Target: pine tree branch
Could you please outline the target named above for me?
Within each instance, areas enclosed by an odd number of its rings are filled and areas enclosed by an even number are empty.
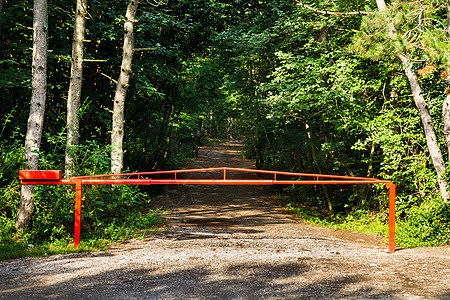
[[[298,0],[294,0],[303,7],[314,12],[327,15],[341,16],[358,15],[365,15],[376,14],[373,12],[360,11],[350,12],[340,12],[328,11],[316,9],[310,6],[304,4],[300,1]]]

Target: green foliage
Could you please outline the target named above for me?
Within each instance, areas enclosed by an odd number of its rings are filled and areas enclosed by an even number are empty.
[[[396,237],[396,244],[401,247],[421,247],[441,245],[445,245],[450,243],[450,205],[441,201],[433,199],[424,202],[419,206],[412,206],[406,205],[400,200],[397,206]],[[355,210],[345,214],[330,215],[324,212],[308,206],[288,203],[286,208],[309,223],[336,229],[342,229],[368,233],[374,233],[380,236],[387,237],[388,231],[388,216],[387,212],[374,213],[363,209]]]
[[[22,163],[22,152],[11,146],[2,150],[1,180],[13,182],[1,190],[0,205],[1,209],[0,218],[0,244],[4,245],[1,251],[11,251],[19,254],[0,254],[7,257],[25,254],[36,255],[73,251],[66,245],[71,243],[73,238],[75,192],[67,186],[36,186],[35,199],[35,211],[33,219],[33,229],[29,231],[16,233],[14,229],[14,222],[19,199],[19,186],[17,175]],[[149,233],[157,225],[164,221],[157,212],[147,209],[151,198],[146,194],[140,191],[138,187],[120,186],[114,188],[108,187],[96,187],[85,186],[83,192],[82,217],[82,239],[96,241],[111,241],[128,238]],[[79,150],[84,155],[80,157],[79,170],[88,175],[108,173],[109,168],[109,147],[103,147],[93,142],[88,145],[81,145]],[[57,150],[65,145],[63,136],[53,137],[47,136],[47,142],[53,147],[53,152],[42,154],[41,165],[43,169],[60,169],[64,154]],[[26,248],[27,243],[36,245],[36,250]]]
[[[336,230],[340,229],[375,234],[381,237],[387,237],[388,231],[387,216],[383,213],[374,214],[372,211],[368,210],[360,209],[343,214],[341,213],[335,215],[331,215],[316,208],[308,206],[300,206],[296,204],[287,203],[287,208],[293,213],[298,216],[303,220],[311,224],[328,227]]]
[[[450,204],[435,199],[431,199],[428,201],[424,201],[420,206],[413,206],[407,209],[398,209],[398,215],[400,216],[405,215],[404,219],[397,223],[396,238],[398,244],[405,247],[419,247],[428,246],[445,245],[450,243]]]
[[[56,241],[52,243],[46,243],[37,245],[33,244],[16,243],[0,244],[0,260],[14,259],[15,258],[22,257],[39,256],[37,257],[59,254],[73,253],[88,252],[95,252],[101,250],[106,250],[107,248],[106,242],[101,240],[94,240],[96,241],[81,242],[79,246],[76,249],[72,244],[68,244],[63,241]]]
[[[18,145],[17,143],[10,145],[4,143],[0,143],[0,244],[10,241],[15,234],[14,222],[15,216],[19,201],[20,193],[20,186],[18,178],[18,171],[22,165],[23,161],[23,147]]]
[[[447,17],[447,13],[444,5],[433,0],[425,1],[393,1],[385,12],[368,15],[364,17],[359,31],[355,36],[353,45],[354,49],[366,56],[376,60],[385,59],[393,61],[398,59],[399,54],[406,54],[414,60],[420,60],[424,59],[430,63],[440,64],[448,67],[450,53],[447,46],[448,36],[446,32]]]

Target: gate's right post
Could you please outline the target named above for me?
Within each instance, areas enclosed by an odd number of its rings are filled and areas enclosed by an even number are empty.
[[[395,205],[396,189],[396,185],[391,182],[386,184],[386,186],[389,190],[389,246],[388,250],[390,254],[391,253],[395,252]]]

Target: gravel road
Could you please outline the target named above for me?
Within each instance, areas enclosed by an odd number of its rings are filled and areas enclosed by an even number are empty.
[[[112,245],[106,252],[58,255],[41,258],[23,258],[0,262],[0,299],[39,299],[43,298],[68,299],[323,299],[450,299],[450,247],[402,249],[392,254],[387,254],[387,245],[371,235],[326,229],[305,224],[269,202],[262,188],[249,186],[169,186],[164,194],[156,198],[153,205],[169,210],[165,216],[169,219],[165,231],[142,240],[132,240]],[[252,168],[253,163],[238,156],[239,143],[228,142],[203,148],[192,167],[215,167],[222,166]]]

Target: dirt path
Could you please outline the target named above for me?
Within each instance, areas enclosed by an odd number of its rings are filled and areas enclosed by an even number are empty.
[[[0,299],[29,298],[139,299],[362,299],[450,299],[450,247],[405,249],[391,254],[386,253],[386,245],[368,235],[334,231],[304,224],[284,211],[267,203],[261,188],[249,186],[170,186],[164,195],[155,200],[155,205],[169,209],[167,231],[144,240],[134,240],[118,244],[104,252],[53,256],[45,258],[27,258],[0,262]],[[191,167],[217,167],[222,166],[252,168],[252,163],[238,156],[239,143],[226,143],[201,149],[200,156]]]

